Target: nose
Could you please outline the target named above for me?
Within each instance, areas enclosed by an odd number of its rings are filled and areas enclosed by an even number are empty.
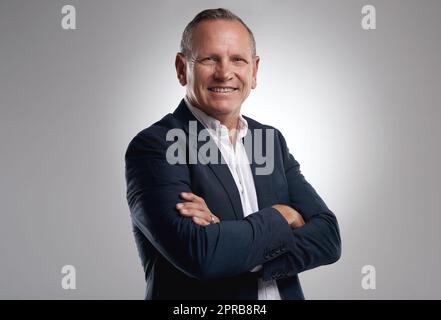
[[[230,63],[229,62],[224,60],[220,60],[216,65],[214,76],[215,80],[222,82],[224,82],[232,79],[233,78],[233,74]]]

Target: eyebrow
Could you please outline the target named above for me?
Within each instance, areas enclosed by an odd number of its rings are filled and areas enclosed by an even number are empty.
[[[207,58],[215,58],[219,59],[221,56],[217,54],[203,54],[199,55],[194,58],[195,60],[199,60]],[[238,58],[244,60],[245,62],[249,62],[249,58],[248,60],[244,55],[240,54],[233,54],[229,56],[230,60],[232,58]]]

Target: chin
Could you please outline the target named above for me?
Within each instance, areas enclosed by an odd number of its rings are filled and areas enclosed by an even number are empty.
[[[240,105],[238,102],[224,101],[217,101],[209,104],[209,109],[213,112],[219,114],[224,114],[224,115],[228,114],[233,113],[237,110],[240,109]]]

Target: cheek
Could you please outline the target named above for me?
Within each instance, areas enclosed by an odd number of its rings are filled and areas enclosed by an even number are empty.
[[[200,77],[196,74],[192,74],[192,75],[190,78],[189,85],[191,89],[195,94],[200,95],[202,91],[201,86],[201,81]]]
[[[243,91],[246,92],[250,91],[253,85],[253,78],[248,75],[246,75],[243,79],[242,77]]]
[[[247,69],[242,72],[241,71],[240,78],[241,82],[244,87],[244,91],[245,89],[247,91],[251,89],[254,84],[253,76],[252,71]]]
[[[206,68],[199,68],[195,70],[194,75],[195,82],[196,86],[201,87],[209,86],[208,85],[209,81],[212,74],[213,73],[209,70],[204,69]]]

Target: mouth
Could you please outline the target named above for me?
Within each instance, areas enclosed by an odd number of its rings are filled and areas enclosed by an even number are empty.
[[[214,87],[209,87],[208,90],[215,93],[222,93],[226,94],[227,93],[231,93],[239,90],[238,89],[238,88],[226,86],[220,87],[222,86],[218,86]]]

